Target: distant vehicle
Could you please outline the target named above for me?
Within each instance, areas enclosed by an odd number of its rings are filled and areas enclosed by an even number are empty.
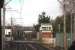
[[[41,24],[40,29],[41,39],[43,44],[49,44],[50,46],[50,44],[55,46],[55,38],[53,36],[53,29],[52,24],[48,23],[44,24]]]

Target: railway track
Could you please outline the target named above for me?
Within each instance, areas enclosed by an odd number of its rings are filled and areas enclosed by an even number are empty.
[[[14,42],[10,43],[8,42],[5,46],[4,50],[55,50],[53,49],[49,49],[44,47],[37,43],[33,43],[25,42],[26,43],[22,42],[24,43],[18,42]]]
[[[32,43],[33,44],[28,44],[31,46],[35,48],[37,49],[35,50],[49,50],[49,49],[42,46],[40,44]]]

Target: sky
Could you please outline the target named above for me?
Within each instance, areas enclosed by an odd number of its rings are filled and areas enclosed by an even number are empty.
[[[46,12],[46,17],[47,15],[51,17],[51,19],[54,19],[58,16],[62,14],[61,11],[60,7],[60,3],[56,0],[11,0],[6,6],[6,25],[10,24],[11,22],[11,18],[12,16],[13,24],[18,24],[24,26],[32,26],[33,24],[37,24],[38,22],[38,15],[42,13],[43,11]],[[6,0],[7,3],[9,0]]]

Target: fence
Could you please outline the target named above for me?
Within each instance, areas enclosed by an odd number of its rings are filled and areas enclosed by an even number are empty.
[[[64,47],[64,33],[56,33],[56,46],[63,47]],[[71,33],[67,33],[67,42],[68,48],[71,44],[72,40],[71,35],[72,37]]]

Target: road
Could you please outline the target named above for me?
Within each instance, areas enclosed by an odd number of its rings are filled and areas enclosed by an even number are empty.
[[[46,48],[41,45],[37,43],[33,43],[27,42],[23,43],[25,42],[21,43],[23,42],[5,42],[8,44],[5,45],[5,49],[3,50],[55,50],[51,48],[51,49]]]

